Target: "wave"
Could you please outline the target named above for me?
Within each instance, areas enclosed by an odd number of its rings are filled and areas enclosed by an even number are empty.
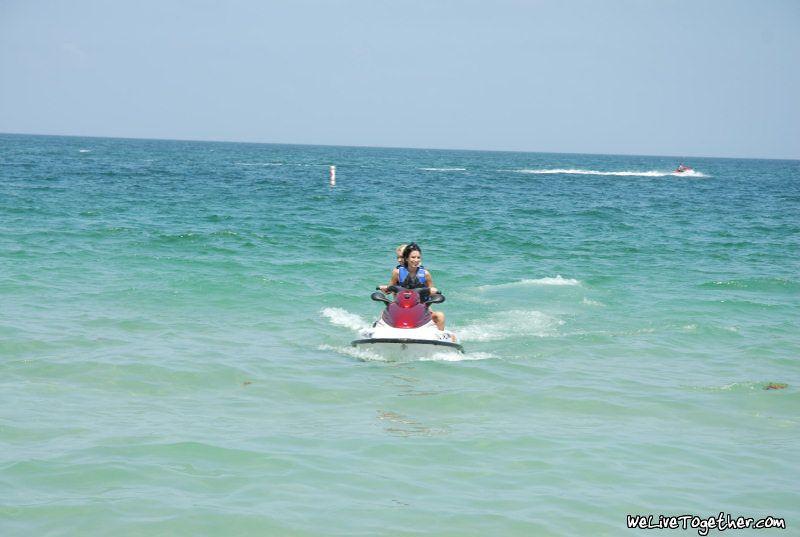
[[[800,283],[786,278],[777,278],[764,277],[760,278],[756,278],[738,279],[722,281],[714,281],[703,283],[698,287],[706,289],[726,289],[756,291],[781,291],[796,292],[800,291]]]
[[[693,171],[678,173],[671,171],[667,172],[661,171],[608,171],[577,169],[524,169],[520,170],[511,170],[517,173],[532,174],[554,174],[577,175],[617,176],[663,177],[672,176],[708,177],[700,172]]]
[[[87,153],[93,151],[90,149],[79,149],[79,152],[82,153]]]
[[[525,279],[513,282],[503,284],[487,285],[478,286],[479,290],[484,291],[490,289],[497,289],[524,286],[538,285],[551,286],[577,286],[582,284],[578,279],[564,278],[560,275],[556,275],[556,277],[546,277],[535,279]]]
[[[266,162],[262,163],[252,163],[238,162],[234,162],[235,165],[244,166],[283,166],[283,163]]]
[[[329,319],[332,324],[350,329],[358,332],[369,327],[369,323],[359,316],[340,308],[325,308],[321,310],[321,314]]]
[[[450,167],[437,168],[433,167],[426,167],[424,168],[419,168],[420,170],[427,171],[466,171],[466,168]]]
[[[517,337],[551,337],[558,334],[557,328],[565,323],[564,321],[535,310],[511,310],[490,315],[487,319],[461,327],[453,327],[452,329],[462,341],[493,341]]]
[[[519,282],[520,284],[529,285],[548,285],[571,286],[580,285],[580,281],[576,279],[564,278],[560,275],[556,275],[556,277],[547,277],[536,279],[526,279]]]

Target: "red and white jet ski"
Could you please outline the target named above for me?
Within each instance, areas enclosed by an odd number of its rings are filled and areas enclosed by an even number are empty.
[[[674,173],[682,173],[689,172],[693,171],[693,168],[683,165],[685,164],[681,164],[676,168]]]
[[[385,357],[395,359],[428,357],[444,351],[463,353],[463,349],[452,332],[439,330],[433,321],[429,309],[429,305],[444,302],[445,298],[442,294],[430,295],[430,288],[407,289],[397,286],[389,286],[388,291],[396,293],[393,301],[377,290],[371,296],[372,300],[382,302],[386,305],[380,318],[369,328],[363,330],[361,334],[362,338],[352,341],[352,346],[373,351]]]

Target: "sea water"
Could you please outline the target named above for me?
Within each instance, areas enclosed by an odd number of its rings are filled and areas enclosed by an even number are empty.
[[[691,158],[692,173],[674,174],[680,158],[275,145],[0,135],[0,532],[4,535],[630,535],[625,514],[784,516],[790,534],[800,525],[800,162]],[[381,311],[368,297],[376,285],[388,283],[396,245],[414,240],[422,247],[423,262],[444,294],[448,327],[460,335],[467,353],[422,361],[388,362],[348,345]],[[328,186],[328,166],[337,166],[337,186]]]

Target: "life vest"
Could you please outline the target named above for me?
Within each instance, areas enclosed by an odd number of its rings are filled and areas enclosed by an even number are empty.
[[[423,266],[419,266],[415,277],[411,277],[408,270],[405,266],[399,266],[398,269],[399,272],[398,277],[398,285],[405,288],[410,289],[425,287],[427,287],[427,272]]]

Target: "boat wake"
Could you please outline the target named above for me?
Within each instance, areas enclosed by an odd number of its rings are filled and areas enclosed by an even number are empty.
[[[484,352],[464,353],[460,353],[452,351],[442,351],[444,352],[437,353],[431,356],[419,358],[418,361],[446,361],[451,362],[484,360],[491,359],[497,359],[498,357],[491,353]]]
[[[687,170],[689,171],[680,172],[680,173],[675,171],[667,175],[669,175],[687,177],[697,177],[701,178],[708,177],[708,176],[700,172],[699,172],[692,170]]]
[[[357,314],[351,313],[343,309],[330,307],[321,310],[321,314],[329,319],[332,324],[350,329],[354,331],[359,332],[368,328],[369,328],[370,324]]]
[[[558,327],[566,323],[562,320],[535,310],[511,310],[493,314],[480,322],[472,323],[462,327],[458,326],[453,327],[453,331],[458,334],[463,342],[475,341],[479,342],[492,341],[521,337],[552,337],[558,335]]]
[[[420,170],[427,171],[440,171],[444,172],[455,171],[466,171],[466,168],[450,167],[437,168],[433,167],[423,167],[425,168],[420,168]]]
[[[557,168],[555,169],[531,169],[511,170],[517,173],[530,174],[553,175],[583,175],[606,176],[627,176],[650,177],[684,176],[689,177],[708,177],[698,171],[689,171],[678,173],[674,171],[659,171],[655,170],[647,171],[608,171],[577,169],[565,169]]]
[[[330,351],[364,361],[372,361],[389,362],[390,360],[369,349],[350,346],[335,346],[323,344],[323,345],[318,346],[318,350],[325,351]]]
[[[388,362],[394,363],[404,361],[385,356],[370,349],[350,346],[335,346],[323,344],[318,346],[318,350],[335,352],[347,356],[363,361]],[[413,358],[412,361],[430,361],[453,362],[485,360],[498,358],[494,354],[486,352],[464,353],[453,351],[442,351],[426,357]]]

